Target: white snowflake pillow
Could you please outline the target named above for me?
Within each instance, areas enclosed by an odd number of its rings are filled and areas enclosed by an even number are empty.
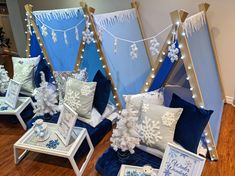
[[[36,68],[40,60],[40,56],[38,57],[28,58],[12,57],[14,72],[14,74],[13,79],[22,84],[22,90],[28,92],[33,93],[34,89],[35,89],[34,80],[34,68]]]
[[[143,103],[141,112],[141,116],[139,117],[138,124],[137,126],[139,135],[141,139],[141,144],[149,147],[157,149],[163,152],[164,152],[168,142],[173,142],[174,134],[177,122],[183,110],[182,108],[170,108],[153,104],[147,103]]]
[[[66,81],[67,83],[68,78],[75,78],[81,81],[87,81],[87,75],[86,68],[84,69],[77,71],[79,72],[65,71],[54,71],[53,74],[56,81],[57,86],[59,93],[59,104],[63,104],[65,93]]]
[[[96,86],[96,82],[83,82],[78,80],[74,78],[69,78],[67,82],[66,81],[65,97],[64,102],[68,104],[73,110],[77,112],[79,116],[86,118],[91,118],[92,107],[93,103]]]
[[[142,103],[149,103],[159,105],[163,105],[164,101],[164,97],[162,92],[157,89],[157,90],[149,92],[133,95],[124,95],[124,97],[126,104],[126,109],[129,109],[131,106],[132,105],[137,109],[141,109]]]

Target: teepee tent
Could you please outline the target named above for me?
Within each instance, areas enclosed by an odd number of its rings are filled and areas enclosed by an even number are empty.
[[[142,89],[142,92],[149,91],[164,87],[166,92],[175,93],[179,95],[184,99],[194,104],[199,107],[213,110],[214,111],[203,135],[211,158],[211,160],[217,160],[218,156],[216,150],[216,145],[220,129],[220,126],[223,109],[224,101],[223,89],[221,84],[218,65],[215,50],[209,28],[208,22],[206,16],[206,12],[209,6],[208,4],[199,4],[200,12],[186,19],[188,13],[181,10],[172,12],[171,17],[173,24],[173,29],[169,34],[160,54],[159,55],[157,61],[153,67],[152,72],[148,77]],[[169,54],[169,47],[171,44],[172,35],[177,27],[176,49],[178,46],[179,52],[178,57],[173,63]]]

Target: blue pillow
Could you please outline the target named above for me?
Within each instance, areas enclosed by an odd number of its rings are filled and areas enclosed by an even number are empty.
[[[174,136],[174,140],[186,149],[194,153],[197,153],[197,149],[203,132],[209,120],[211,115],[214,112],[211,110],[207,110],[199,108],[192,104],[185,101],[175,94],[173,94],[172,100],[170,106],[170,107],[177,108],[183,108],[183,111],[177,123]]]
[[[41,76],[40,72],[43,71],[45,75],[46,81],[50,83],[52,83],[54,80],[53,74],[52,73],[46,61],[47,60],[45,60],[41,58],[39,63],[34,74],[34,82],[36,87],[40,87],[41,80]]]
[[[100,70],[98,70],[93,80],[95,82],[97,82],[96,88],[95,92],[93,105],[101,115],[102,115],[105,110],[106,106],[107,106],[111,90],[111,81],[106,78],[102,73]]]

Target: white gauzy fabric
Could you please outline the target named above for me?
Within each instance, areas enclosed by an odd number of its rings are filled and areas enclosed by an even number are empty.
[[[67,82],[66,83],[65,99],[65,103],[69,105],[74,111],[76,111],[79,116],[86,118],[91,118],[91,114],[94,97],[95,92],[96,88],[96,82],[83,82],[78,80],[74,78],[69,78]]]
[[[192,16],[187,18],[183,24],[183,27],[185,31],[187,37],[188,36],[192,35],[192,33],[200,30],[206,23],[205,13],[204,12],[200,12]]]
[[[142,106],[142,103],[150,103],[158,105],[163,105],[164,101],[164,97],[162,92],[157,89],[157,90],[145,93],[138,94],[134,95],[124,95],[124,97],[126,104],[126,109],[128,109],[132,106],[130,105],[134,106],[135,109],[140,110]]]
[[[138,121],[137,128],[139,135],[141,139],[141,144],[146,146],[160,150],[162,152],[164,152],[167,145],[167,143],[172,143],[173,141],[175,129],[178,120],[183,110],[182,108],[170,108],[149,103],[143,103],[142,109],[141,110],[141,114]]]
[[[14,73],[14,75],[13,79],[22,84],[22,91],[26,91],[30,93],[34,93],[33,92],[35,88],[34,81],[34,68],[36,68],[40,60],[40,56],[36,57],[30,58],[28,58],[12,57]]]

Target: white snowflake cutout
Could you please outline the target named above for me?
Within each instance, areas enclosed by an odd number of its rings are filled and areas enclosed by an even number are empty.
[[[52,34],[51,32],[53,42],[56,43],[57,41],[57,36],[54,30],[53,29]]]
[[[66,31],[64,33],[64,40],[66,45],[68,45],[68,43]]]
[[[132,59],[136,59],[138,56],[138,48],[136,44],[134,43],[129,47],[131,48],[130,55]]]
[[[176,43],[172,43],[168,48],[168,56],[173,64],[174,61],[177,61],[179,57],[178,58],[179,50],[180,49],[176,48]]]
[[[153,56],[157,54],[159,54],[159,50],[160,44],[157,40],[158,39],[154,38],[150,40],[150,51],[152,56]]]
[[[118,41],[116,37],[114,40],[114,51],[115,55],[117,53],[117,49]]]
[[[174,113],[171,112],[167,112],[161,117],[163,125],[170,127],[171,127],[171,126],[175,121],[175,117]]]
[[[83,41],[87,43],[87,44],[91,44],[89,43],[94,42],[94,36],[93,38],[94,34],[94,33],[89,30],[89,28],[85,28],[87,29],[84,31],[83,31],[82,35],[83,33]]]
[[[44,24],[43,24],[41,28],[42,35],[46,37],[48,35],[47,28]]]
[[[162,138],[161,134],[159,130],[160,130],[160,122],[158,121],[154,121],[150,119],[146,116],[142,119],[144,120],[138,126],[138,132],[142,141],[143,142],[148,145],[150,146],[154,145],[154,144],[162,139]]]

